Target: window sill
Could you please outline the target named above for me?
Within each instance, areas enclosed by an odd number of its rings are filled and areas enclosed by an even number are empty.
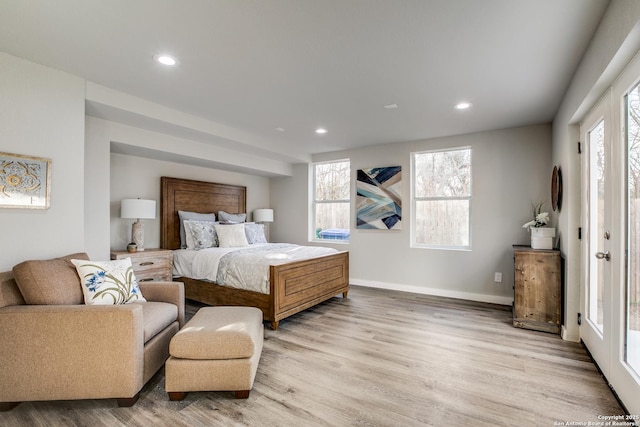
[[[349,240],[329,239],[312,239],[314,240],[309,240],[310,243],[331,244],[346,245],[350,244]]]
[[[427,249],[436,250],[449,251],[468,252],[472,252],[472,248],[470,247],[455,247],[439,246],[423,245],[413,244],[409,247],[412,249]]]

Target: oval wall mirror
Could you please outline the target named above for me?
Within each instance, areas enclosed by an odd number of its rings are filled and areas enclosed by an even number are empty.
[[[562,179],[561,170],[556,166],[554,166],[552,174],[551,193],[551,200],[553,211],[560,211],[561,207],[562,195]]]

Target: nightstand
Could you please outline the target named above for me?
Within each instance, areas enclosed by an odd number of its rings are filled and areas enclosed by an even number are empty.
[[[172,271],[173,251],[164,249],[145,249],[144,251],[131,253],[126,251],[111,251],[111,260],[122,259],[130,257],[136,278],[139,282],[154,281],[172,281]]]
[[[559,250],[532,249],[527,246],[514,245],[514,267],[515,271],[514,286],[513,325],[517,327],[555,333],[561,333],[563,298],[562,280],[563,274],[563,261]]]

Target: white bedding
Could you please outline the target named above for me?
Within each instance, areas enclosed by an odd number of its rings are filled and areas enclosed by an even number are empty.
[[[192,250],[182,249],[174,251],[173,277],[188,277],[194,279],[211,281],[223,286],[249,290],[269,294],[269,266],[313,258],[339,252],[332,248],[302,246],[290,244],[268,244],[253,244],[248,247],[230,248],[223,248],[215,247],[199,250]],[[228,253],[229,257],[222,259]],[[218,268],[222,264],[223,270]]]

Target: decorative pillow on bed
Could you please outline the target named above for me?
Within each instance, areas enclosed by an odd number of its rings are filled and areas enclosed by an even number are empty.
[[[134,275],[130,257],[125,259],[99,262],[93,261],[72,259],[70,260],[75,266],[81,281],[85,304],[90,305],[108,305],[123,304],[146,301],[141,292],[137,281]]]
[[[218,236],[219,243],[219,247],[223,248],[234,247],[241,247],[248,246],[249,244],[246,237],[245,230],[245,224],[241,223],[242,224],[233,224],[229,225],[219,224],[215,224],[215,228]]]
[[[217,247],[219,244],[214,222],[193,220],[188,220],[184,222],[185,230],[189,232],[190,237],[187,241],[187,248],[192,249],[199,250],[211,247]]]
[[[265,231],[264,224],[250,223],[245,223],[245,232],[247,240],[249,244],[264,243],[268,243],[265,235]]]
[[[218,219],[220,223],[225,224],[231,224],[244,223],[246,220],[246,213],[232,214],[228,213],[224,211],[218,211]]]
[[[214,213],[205,214],[201,213],[186,211],[178,211],[180,226],[180,234],[181,248],[186,248],[187,246],[185,229],[184,228],[184,220],[191,220],[206,221],[215,222],[216,218]]]
[[[187,220],[182,222],[183,224],[185,236],[185,241],[186,245],[182,246],[181,244],[181,249],[185,249],[194,250],[195,248],[195,244],[190,227],[190,220]]]

